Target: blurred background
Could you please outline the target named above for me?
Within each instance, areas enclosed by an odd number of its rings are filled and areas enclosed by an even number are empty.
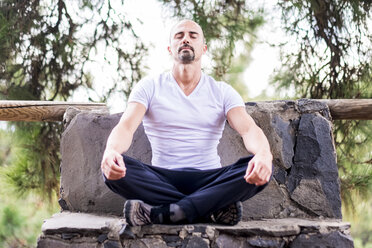
[[[347,99],[372,98],[372,39],[371,2],[359,0],[326,0],[322,1],[306,0],[253,1],[229,0],[90,0],[0,0],[0,100],[44,100],[53,101],[106,102],[112,113],[124,112],[127,98],[136,82],[145,76],[170,70],[173,65],[167,50],[170,29],[179,20],[185,18],[194,20],[202,26],[209,50],[203,60],[203,70],[217,79],[225,81],[239,91],[245,101],[252,101],[307,98],[322,99]],[[56,122],[0,122],[0,247],[35,247],[43,220],[58,212],[60,151],[59,144],[63,124]],[[372,121],[334,121],[334,132],[342,194],[343,220],[351,223],[352,236],[356,247],[372,248]]]

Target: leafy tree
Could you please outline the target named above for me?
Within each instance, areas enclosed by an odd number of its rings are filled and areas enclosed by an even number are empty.
[[[10,163],[11,159],[10,153],[11,137],[12,136],[8,135],[6,131],[0,128],[0,165],[6,165]]]
[[[352,0],[317,1],[309,0],[304,1],[290,0],[278,2],[282,12],[282,19],[285,30],[291,39],[287,44],[290,48],[282,51],[283,65],[273,79],[274,84],[280,89],[288,88],[293,85],[298,97],[335,99],[340,98],[372,98],[372,70],[371,66],[372,42],[371,30],[369,26],[372,2],[368,1]],[[369,149],[372,145],[372,138],[371,121],[357,121],[343,120],[334,122],[334,134],[337,151],[339,171],[340,172],[342,197],[346,207],[353,208],[350,193],[354,191],[366,196],[371,189],[372,179],[371,154]]]
[[[134,83],[142,77],[142,59],[148,51],[135,33],[130,22],[121,11],[124,1],[116,2],[100,0],[93,1],[39,0],[1,0],[0,14],[0,99],[15,100],[68,100],[75,90],[81,88],[89,89],[89,95],[94,95],[95,91],[91,74],[88,69],[94,64],[93,55],[101,53],[109,64],[117,65],[117,74],[113,75],[114,83],[103,93],[96,92],[95,100],[106,100],[113,91],[120,92],[128,95]],[[12,123],[17,139],[17,158],[7,169],[6,175],[19,192],[36,191],[50,197],[58,191],[58,180],[60,159],[59,150],[59,136],[62,130],[61,123]]]

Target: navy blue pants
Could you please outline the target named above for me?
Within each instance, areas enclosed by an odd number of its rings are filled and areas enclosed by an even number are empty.
[[[106,185],[114,192],[128,199],[139,199],[151,205],[159,205],[175,203],[179,205],[184,211],[189,222],[191,223],[210,214],[210,213],[238,201],[244,201],[252,197],[268,185],[257,186],[246,182],[243,177],[244,177],[248,163],[252,156],[239,159],[236,163],[225,167],[214,169],[202,170],[186,168],[170,170],[148,165],[127,156],[123,155],[124,160],[127,169],[125,177],[117,180],[109,180],[104,177]]]

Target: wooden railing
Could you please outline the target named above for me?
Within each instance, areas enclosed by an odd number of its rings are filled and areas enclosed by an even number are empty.
[[[68,107],[74,107],[81,110],[87,110],[100,109],[104,110],[107,109],[106,104],[102,103],[89,103],[67,102],[45,101],[0,101],[0,121],[62,121],[64,113]]]
[[[102,110],[108,109],[104,103],[76,103],[66,102],[44,101],[0,101],[0,121],[62,121],[63,115],[68,107],[74,107],[83,110],[103,109]],[[335,120],[344,120],[348,119],[359,120],[372,120],[372,99],[333,99],[331,100],[318,100],[327,104],[330,110],[332,118]]]
[[[334,99],[330,100],[319,100],[326,103],[330,109],[331,115],[334,120],[372,120],[372,99]]]

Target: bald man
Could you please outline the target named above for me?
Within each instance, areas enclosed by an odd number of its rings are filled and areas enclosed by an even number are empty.
[[[272,156],[267,139],[262,131],[245,111],[244,102],[238,93],[228,84],[216,81],[201,71],[201,59],[207,50],[202,29],[198,24],[190,20],[182,20],[171,29],[168,51],[174,62],[172,70],[154,77],[144,78],[135,86],[128,100],[128,105],[119,122],[112,131],[108,139],[101,166],[106,185],[114,192],[127,199],[124,208],[124,215],[128,225],[135,226],[154,224],[209,222],[230,225],[234,225],[240,221],[242,216],[242,201],[247,200],[262,190],[269,182],[272,172]],[[242,137],[245,147],[253,156],[242,158],[232,165],[221,167],[220,159],[217,153],[217,146],[222,135],[226,120]],[[129,149],[135,131],[142,121],[152,148],[152,165],[148,165],[122,154]]]

